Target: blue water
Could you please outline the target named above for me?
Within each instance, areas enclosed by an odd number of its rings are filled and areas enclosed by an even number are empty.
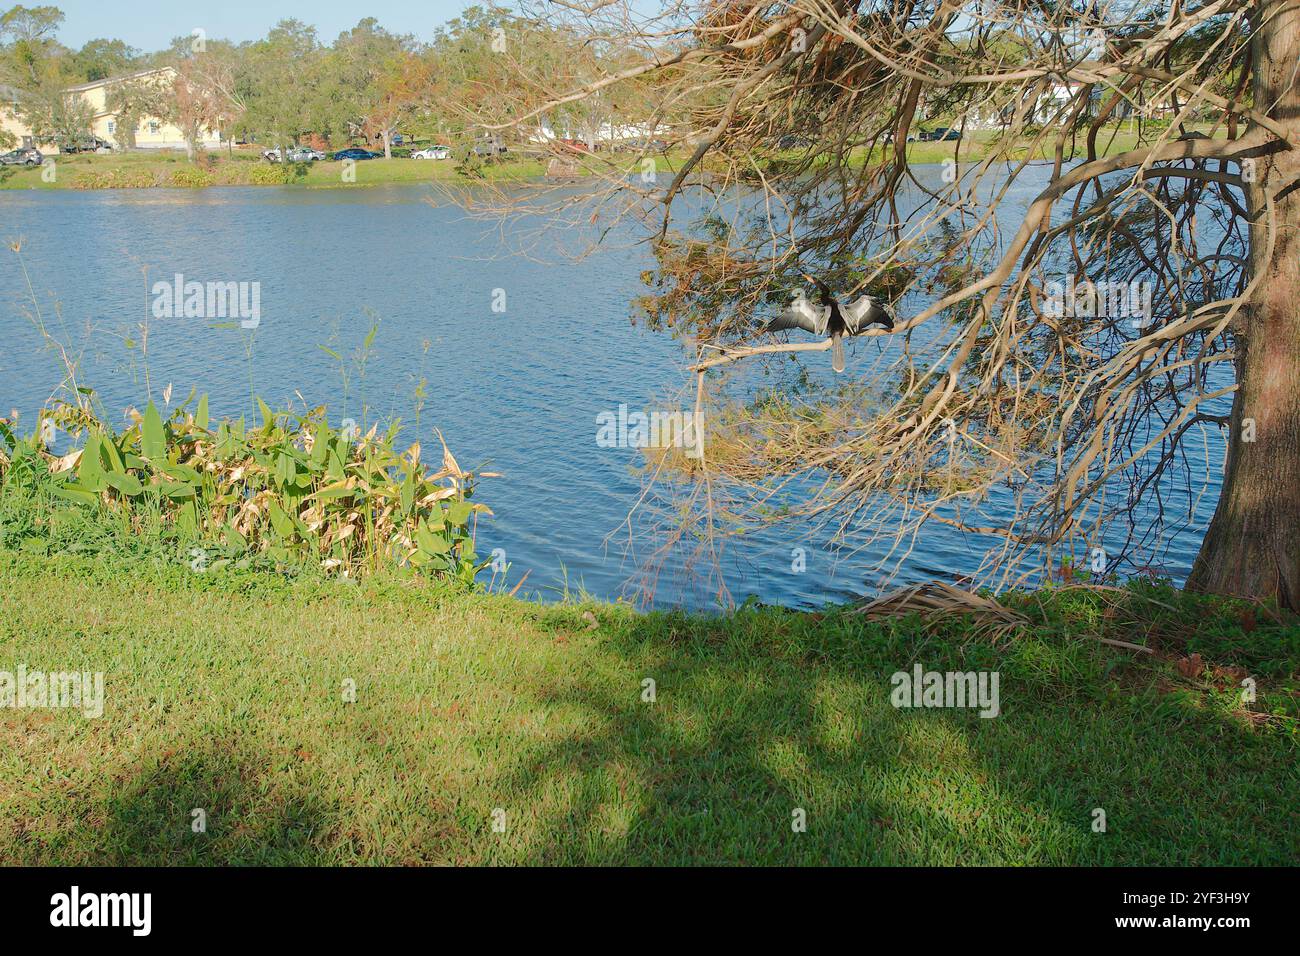
[[[569,258],[562,234],[535,240],[525,226],[503,235],[500,225],[473,219],[418,185],[344,190],[244,189],[0,193],[0,240],[18,240],[42,319],[53,334],[81,350],[82,376],[114,414],[146,402],[146,379],[155,402],[170,384],[173,405],[194,389],[209,394],[213,415],[248,414],[250,387],[274,407],[328,405],[332,419],[404,420],[406,437],[436,451],[438,427],[460,463],[503,473],[483,484],[479,496],[496,514],[480,527],[479,552],[503,547],[511,565],[508,587],[527,575],[522,591],[548,598],[582,590],[603,598],[650,598],[636,572],[665,539],[639,514],[625,527],[642,489],[639,452],[596,444],[596,416],[624,404],[640,409],[686,390],[692,381],[680,343],[632,325],[630,301],[644,290],[638,277],[653,261],[631,233],[615,233],[607,247],[582,260]],[[881,555],[836,549],[825,530],[795,527],[726,542],[721,558],[722,580],[732,598],[805,606],[872,591]],[[0,249],[0,408],[17,407],[28,423],[63,377],[57,356],[42,348],[18,255]],[[260,282],[262,321],[253,336],[197,319],[152,317],[149,287],[177,273],[194,280]],[[954,576],[974,570],[986,544],[936,526],[904,562],[899,581]],[[672,549],[652,592],[657,605],[716,606],[719,586],[689,561],[695,544]],[[1163,569],[1178,578],[1191,566],[1201,528],[1180,531],[1165,555]],[[351,356],[376,320],[379,327],[364,372],[352,367],[345,386],[338,364],[321,346]],[[414,393],[421,378],[428,382],[417,428]],[[792,571],[794,547],[804,547],[806,571]],[[1212,495],[1199,518],[1212,513]]]

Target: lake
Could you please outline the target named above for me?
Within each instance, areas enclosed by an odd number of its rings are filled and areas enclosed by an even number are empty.
[[[644,598],[632,573],[660,542],[653,530],[634,519],[630,541],[626,521],[642,490],[637,450],[603,447],[596,441],[598,415],[648,406],[686,388],[692,379],[680,343],[632,325],[630,301],[643,291],[638,275],[654,263],[628,232],[591,257],[573,261],[551,236],[525,242],[531,255],[507,255],[499,225],[470,218],[455,205],[433,203],[427,186],[342,189],[217,188],[205,190],[60,191],[0,194],[0,240],[23,239],[22,254],[47,327],[84,350],[83,375],[113,414],[146,402],[146,371],[156,402],[170,383],[174,405],[192,390],[209,393],[213,416],[248,414],[250,386],[273,407],[328,405],[331,421],[402,418],[407,438],[423,442],[426,460],[437,451],[436,425],[463,466],[484,466],[503,475],[482,483],[479,496],[496,514],[479,528],[479,553],[502,547],[510,564],[509,587],[528,574],[522,592],[550,599],[583,591],[600,598]],[[734,598],[808,607],[874,590],[879,555],[832,548],[824,534],[797,527],[728,542],[720,566]],[[28,425],[62,375],[56,355],[44,350],[28,315],[32,307],[18,257],[5,248],[0,259],[0,323],[7,344],[0,357],[0,408],[17,407]],[[261,322],[252,336],[197,318],[153,318],[148,287],[177,273],[189,280],[259,282]],[[904,562],[899,581],[949,578],[975,569],[984,547],[954,531],[936,527]],[[716,607],[716,586],[688,567],[686,550],[670,553],[653,593],[656,606]],[[1215,502],[1211,494],[1191,525],[1172,537],[1162,568],[1176,579],[1186,575]],[[376,320],[379,326],[368,361],[344,377],[326,348],[345,356],[355,352]],[[805,571],[794,571],[795,547],[804,548]],[[423,379],[425,395],[416,425],[416,388]],[[147,362],[138,326],[148,318]]]

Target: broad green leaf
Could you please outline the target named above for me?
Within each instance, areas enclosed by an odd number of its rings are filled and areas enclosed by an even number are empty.
[[[112,436],[104,436],[100,446],[106,470],[120,473],[125,471],[125,464]]]
[[[289,516],[278,503],[273,500],[269,503],[268,513],[275,532],[283,539],[288,539],[292,537],[295,529],[294,523]]]
[[[450,503],[447,514],[449,520],[452,525],[461,525],[465,524],[472,509],[471,504],[463,500],[458,500]]]
[[[160,414],[154,403],[150,402],[147,407],[141,423],[141,432],[140,443],[141,455],[152,462],[157,462],[165,459],[165,449],[166,445],[164,425]]]
[[[450,543],[442,536],[433,533],[421,526],[415,533],[416,541],[421,550],[431,555],[443,554],[450,550]]]
[[[54,493],[68,500],[83,503],[94,504],[98,499],[97,495],[91,490],[71,484],[63,484],[61,485],[54,485],[52,489]]]
[[[339,498],[351,496],[355,494],[355,490],[346,486],[344,482],[339,482],[324,488],[312,495],[308,496],[309,499],[324,500],[331,500]]]
[[[106,486],[105,475],[101,453],[102,440],[98,432],[89,432],[78,467],[78,480],[80,485],[92,492],[102,491]]]
[[[317,422],[313,435],[312,450],[310,460],[314,471],[318,471],[324,463],[329,450],[330,429],[325,421]]]
[[[345,468],[343,460],[337,448],[331,448],[329,451],[326,475],[330,480],[339,481],[345,477]]]
[[[144,490],[141,482],[135,476],[125,472],[111,472],[104,475],[108,484],[127,496],[132,497],[139,495]]]
[[[202,481],[200,473],[192,467],[169,462],[161,462],[158,469],[170,477],[180,481],[185,481],[195,485]]]
[[[194,488],[191,485],[180,482],[172,481],[159,483],[158,487],[162,494],[170,499],[177,500],[192,498],[196,495]]]

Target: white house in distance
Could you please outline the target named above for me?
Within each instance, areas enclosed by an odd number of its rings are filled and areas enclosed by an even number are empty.
[[[89,103],[94,113],[92,128],[88,131],[101,140],[119,147],[124,145],[116,113],[108,108],[110,90],[116,85],[128,82],[149,82],[161,85],[173,82],[177,74],[170,66],[96,81],[68,88],[65,92],[79,95]],[[156,117],[140,118],[136,131],[135,146],[139,149],[184,149],[184,136],[179,128]],[[18,100],[22,93],[5,88],[4,102],[0,104],[0,127],[14,135],[20,145],[35,145],[44,152],[58,152],[53,144],[34,142],[30,128],[24,124],[17,111]],[[222,145],[220,130],[205,130],[201,144],[204,148],[215,148]]]

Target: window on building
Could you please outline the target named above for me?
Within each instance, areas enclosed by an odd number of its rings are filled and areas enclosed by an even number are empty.
[[[158,134],[159,130],[159,123],[155,121],[151,121],[149,124],[149,132],[154,135]]]
[[[109,135],[114,135],[116,131],[116,122],[110,119],[107,124],[107,131]]]

